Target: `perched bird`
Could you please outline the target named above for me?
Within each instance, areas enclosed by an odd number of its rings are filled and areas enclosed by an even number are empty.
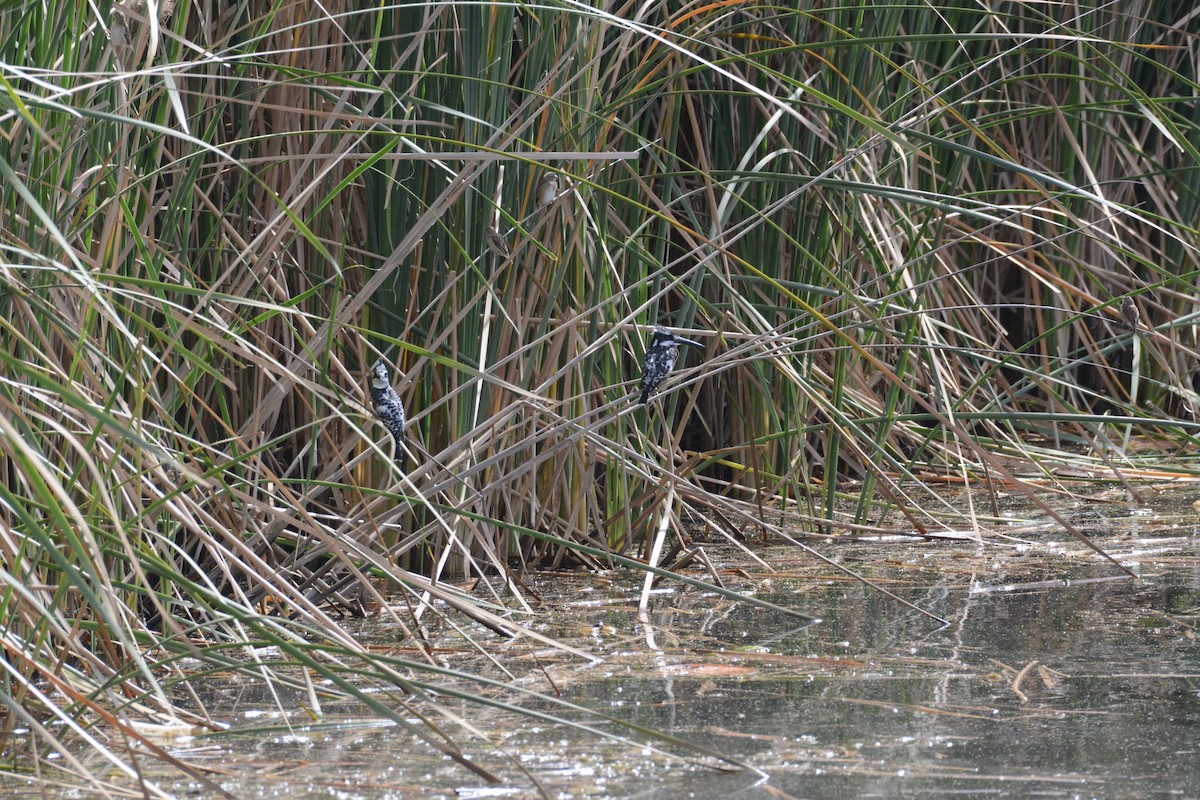
[[[1120,303],[1119,309],[1122,322],[1126,328],[1133,331],[1137,331],[1140,323],[1140,313],[1135,301],[1132,297],[1126,296]]]
[[[506,241],[494,227],[488,226],[485,230],[485,234],[487,241],[489,247],[495,255],[502,259],[507,259],[510,254],[510,249]]]
[[[538,181],[535,192],[535,197],[537,208],[543,208],[549,206],[557,196],[559,189],[559,179],[557,174],[552,172],[546,172]]]
[[[369,389],[373,409],[380,420],[388,430],[395,442],[394,458],[402,468],[405,463],[404,433],[405,415],[402,401],[392,386],[386,363],[380,358],[374,362],[370,369],[371,376]]]
[[[642,368],[640,404],[646,404],[650,396],[672,370],[677,360],[680,344],[686,344],[698,347],[704,347],[701,343],[675,335],[663,327],[656,326],[644,359]]]

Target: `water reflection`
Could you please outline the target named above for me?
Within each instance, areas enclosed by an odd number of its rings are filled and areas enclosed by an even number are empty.
[[[812,625],[697,590],[666,586],[656,592],[648,624],[637,621],[638,577],[630,572],[531,579],[528,586],[544,601],[539,631],[603,656],[595,665],[557,657],[524,640],[494,642],[513,678],[496,669],[492,677],[690,741],[751,767],[734,773],[534,720],[518,718],[448,698],[482,733],[472,753],[512,783],[491,788],[395,726],[380,727],[361,707],[324,706],[328,724],[313,725],[300,691],[275,713],[273,695],[252,684],[215,687],[232,719],[255,732],[177,745],[174,753],[219,775],[224,786],[242,796],[382,798],[534,796],[536,783],[551,797],[822,797],[1112,797],[1195,796],[1200,782],[1200,671],[1195,630],[1200,594],[1195,541],[1177,527],[1141,515],[1128,530],[1108,531],[1104,546],[1139,567],[1143,580],[1114,580],[1114,569],[1085,553],[1050,556],[1053,545],[982,546],[970,542],[830,544],[823,552],[952,624],[944,627],[787,546],[756,551],[776,572],[740,567],[723,576],[732,587],[821,619]],[[490,697],[534,707],[527,698],[501,688]],[[395,641],[391,629],[373,622],[381,649]],[[544,710],[597,725],[596,720],[548,704]],[[447,628],[438,645],[454,649],[462,642]],[[712,548],[713,561],[728,564],[737,554]],[[482,659],[462,668],[490,669]]]
[[[781,605],[796,603],[823,622],[807,627],[695,593],[683,593],[659,604],[645,642],[659,647],[656,658],[631,651],[622,673],[620,650],[610,661],[610,678],[571,685],[567,699],[697,742],[739,758],[769,774],[769,786],[792,796],[847,797],[926,797],[936,793],[972,796],[1146,796],[1158,793],[1190,793],[1200,782],[1195,754],[1200,724],[1200,666],[1191,621],[1171,616],[1198,607],[1194,569],[1161,563],[1144,581],[1113,581],[1104,567],[1073,567],[1072,583],[1034,574],[1020,563],[1018,573],[986,575],[993,586],[1001,580],[1043,584],[1040,588],[979,592],[977,575],[956,585],[911,583],[905,597],[954,622],[943,630],[861,585],[795,583],[775,575],[767,601]],[[763,785],[743,786],[727,777],[691,773],[678,778],[694,797],[766,796]],[[873,578],[899,582],[912,573],[900,565],[872,571]],[[616,630],[629,630],[635,622],[610,613],[605,618]]]

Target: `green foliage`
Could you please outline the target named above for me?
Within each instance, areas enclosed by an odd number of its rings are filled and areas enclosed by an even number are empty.
[[[937,490],[914,473],[970,480],[996,473],[998,453],[1038,474],[1057,462],[1108,465],[1106,414],[1160,437],[1193,444],[1198,121],[1192,43],[1198,22],[1161,3],[1133,16],[1120,7],[948,4],[636,6],[470,4],[129,3],[109,9],[82,2],[0,5],[0,327],[0,450],[7,703],[14,718],[104,709],[172,717],[181,713],[161,683],[162,665],[214,644],[208,663],[287,681],[322,662],[300,643],[322,642],[375,681],[394,686],[398,666],[373,658],[328,615],[400,591],[416,607],[429,592],[493,629],[517,627],[484,604],[422,576],[484,575],[493,605],[509,603],[508,568],[604,559],[599,542],[628,553],[692,511],[720,520],[719,529],[817,518],[826,532],[900,511],[927,526]],[[410,418],[411,471],[401,475],[365,401],[365,368],[381,353],[395,363]],[[648,409],[632,406],[639,363],[654,323],[700,338]],[[232,653],[253,643],[284,648],[286,664],[272,669]],[[71,710],[34,699],[43,680],[84,701]],[[1122,297],[1135,297],[1145,326],[1135,334],[1118,324]],[[550,173],[560,178],[556,199],[539,208],[536,187]],[[504,236],[509,256],[488,249],[487,227]]]

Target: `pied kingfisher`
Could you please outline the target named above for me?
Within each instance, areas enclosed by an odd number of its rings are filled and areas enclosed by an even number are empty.
[[[389,374],[385,361],[381,358],[374,362],[370,369],[371,376],[369,389],[373,410],[392,436],[395,444],[394,459],[402,468],[405,463],[404,434],[405,414],[401,399],[391,385]]]
[[[650,396],[672,370],[677,360],[680,344],[686,344],[698,347],[704,347],[701,343],[677,335],[660,326],[656,326],[644,359],[642,368],[640,404],[646,404]]]

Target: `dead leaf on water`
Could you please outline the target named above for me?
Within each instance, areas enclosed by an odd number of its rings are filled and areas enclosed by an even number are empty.
[[[719,664],[677,664],[664,667],[659,671],[664,675],[680,677],[744,677],[758,673],[756,668]]]

